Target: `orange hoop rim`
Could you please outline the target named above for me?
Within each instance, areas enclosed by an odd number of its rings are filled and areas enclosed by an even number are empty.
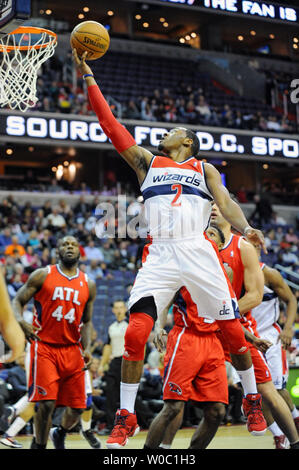
[[[50,30],[44,28],[28,26],[21,26],[7,35],[10,36],[20,34],[40,34],[45,33],[52,37],[52,40],[48,41],[43,44],[38,44],[34,45],[34,44],[26,46],[22,46],[14,45],[16,46],[0,44],[0,52],[6,51],[9,52],[15,50],[22,50],[24,51],[34,49],[38,50],[46,48],[48,46],[57,42],[57,34]]]

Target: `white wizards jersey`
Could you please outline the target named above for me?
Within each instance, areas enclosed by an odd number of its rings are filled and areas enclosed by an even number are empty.
[[[213,198],[206,184],[204,170],[204,163],[192,157],[182,162],[176,162],[167,157],[159,156],[155,156],[152,160],[144,181],[141,186],[141,191],[144,199],[145,215],[147,223],[149,235],[154,241],[158,239],[163,240],[172,239],[176,240],[190,238],[198,238],[203,237],[203,234],[208,225],[210,217]]]
[[[278,295],[271,289],[265,285],[264,288],[264,293],[262,302],[256,307],[252,309],[252,313],[257,323],[257,329],[259,334],[266,330],[278,321],[280,312],[279,307],[279,302]],[[262,265],[262,269],[265,267]]]

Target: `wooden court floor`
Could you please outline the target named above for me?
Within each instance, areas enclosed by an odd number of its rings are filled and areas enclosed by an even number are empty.
[[[257,437],[249,434],[245,425],[233,425],[231,426],[220,426],[213,440],[210,444],[207,449],[275,449],[273,442],[273,436],[268,430],[264,436]],[[191,428],[187,428],[179,430],[173,442],[172,449],[188,449],[191,437],[195,429]],[[77,433],[68,434],[66,441],[66,449],[91,449],[86,440]],[[142,449],[145,442],[147,431],[141,431],[138,435],[131,439],[125,449]],[[19,435],[16,439],[23,444],[23,449],[29,449],[31,444],[32,436],[23,436]],[[105,442],[108,436],[97,436],[102,444],[102,449],[106,449]],[[11,449],[0,444],[0,450],[12,450],[17,453],[19,449]],[[52,442],[49,439],[47,449],[54,449]]]

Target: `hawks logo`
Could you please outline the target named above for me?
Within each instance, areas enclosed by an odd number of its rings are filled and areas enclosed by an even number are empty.
[[[36,387],[38,392],[38,394],[45,396],[47,395],[47,391],[42,387],[37,385]]]
[[[169,382],[170,391],[179,394],[177,395],[182,395],[182,391],[180,387],[176,384],[171,382]]]

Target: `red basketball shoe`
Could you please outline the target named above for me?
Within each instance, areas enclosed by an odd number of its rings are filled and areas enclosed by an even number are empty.
[[[243,411],[247,419],[247,427],[249,432],[253,435],[259,436],[264,435],[267,429],[267,424],[262,413],[261,406],[261,400],[262,400],[261,396],[258,392],[257,394],[247,394],[243,400],[242,405]]]
[[[127,443],[129,437],[133,437],[139,433],[140,429],[137,423],[136,413],[130,413],[125,409],[119,409],[116,414],[114,427],[106,443],[106,447],[109,449],[115,449],[124,447]]]

